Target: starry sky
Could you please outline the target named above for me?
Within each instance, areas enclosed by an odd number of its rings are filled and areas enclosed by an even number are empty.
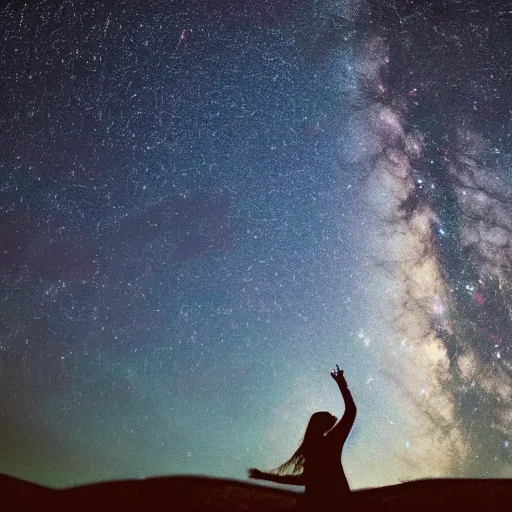
[[[66,2],[10,3],[0,11],[0,107],[0,451],[0,472],[59,488],[99,480],[180,474],[196,474],[245,479],[247,467],[272,468],[285,461],[296,449],[312,412],[326,409],[340,416],[344,405],[329,372],[336,363],[344,370],[358,408],[357,419],[342,458],[352,488],[393,484],[406,479],[453,476],[512,477],[512,394],[512,210],[511,61],[511,13],[506,7],[483,11],[476,4],[342,1],[160,1]]]

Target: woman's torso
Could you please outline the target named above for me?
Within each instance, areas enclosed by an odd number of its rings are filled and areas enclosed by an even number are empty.
[[[307,457],[304,465],[305,491],[306,494],[318,498],[325,498],[330,499],[350,493],[350,488],[341,463],[341,454],[342,448],[333,446],[326,437],[324,438],[315,451]]]

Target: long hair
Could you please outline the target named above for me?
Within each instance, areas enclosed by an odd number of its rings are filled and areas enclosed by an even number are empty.
[[[312,414],[300,445],[293,455],[285,462],[276,468],[267,472],[274,474],[283,475],[291,474],[296,475],[301,474],[304,469],[304,464],[310,454],[314,452],[322,438],[324,433],[328,431],[334,425],[332,413],[322,411]]]

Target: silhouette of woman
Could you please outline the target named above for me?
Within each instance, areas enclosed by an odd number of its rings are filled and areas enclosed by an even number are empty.
[[[249,478],[266,480],[289,485],[305,486],[305,493],[298,501],[295,510],[320,510],[325,507],[331,509],[340,507],[349,509],[351,500],[351,491],[341,463],[342,449],[354,422],[356,415],[356,407],[342,371],[337,364],[331,375],[338,385],[345,403],[345,411],[341,420],[336,423],[337,418],[329,412],[316,412],[311,416],[302,441],[299,447],[290,459],[275,469],[265,472],[252,468],[248,470]],[[286,473],[291,469],[291,474]]]

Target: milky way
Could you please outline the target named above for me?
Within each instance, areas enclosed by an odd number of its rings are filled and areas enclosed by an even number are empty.
[[[368,205],[373,234],[368,246],[374,279],[373,295],[385,299],[376,318],[383,347],[376,364],[388,366],[382,373],[387,375],[404,410],[401,436],[409,430],[404,469],[411,477],[451,475],[460,476],[511,475],[506,467],[508,439],[512,430],[510,402],[512,388],[510,337],[510,277],[511,179],[507,159],[501,156],[510,151],[510,115],[503,102],[502,85],[511,81],[509,65],[505,67],[498,41],[481,34],[480,29],[488,23],[504,31],[511,25],[508,11],[497,9],[490,19],[474,10],[475,18],[467,18],[467,12],[442,5],[426,7],[420,15],[404,6],[379,8],[370,4],[364,16],[371,16],[376,23],[360,36],[358,70],[367,100],[352,119],[353,141],[351,160],[358,163],[367,183],[361,197]],[[460,56],[460,64],[447,68],[435,65],[435,52]],[[463,41],[471,34],[481,42],[476,49]],[[485,58],[496,60],[496,66],[481,65]],[[468,87],[478,88],[474,101]],[[470,72],[471,83],[461,81]],[[451,93],[452,104],[445,104]]]

